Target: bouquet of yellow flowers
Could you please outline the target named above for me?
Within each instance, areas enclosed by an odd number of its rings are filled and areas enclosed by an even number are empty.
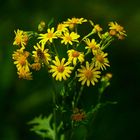
[[[38,26],[38,31],[27,31],[19,30],[15,31],[15,37],[13,45],[17,47],[17,50],[13,52],[12,57],[16,66],[19,78],[30,80],[33,80],[33,76],[35,71],[39,71],[43,68],[46,68],[46,72],[48,73],[52,87],[52,93],[53,99],[52,101],[54,105],[52,113],[47,117],[43,117],[41,116],[37,117],[28,123],[33,124],[32,130],[45,139],[48,138],[54,140],[70,140],[74,139],[74,131],[77,126],[82,125],[88,126],[94,115],[99,109],[107,104],[114,104],[117,102],[101,102],[101,98],[102,94],[106,88],[110,85],[110,80],[113,74],[109,73],[104,74],[106,70],[110,65],[108,58],[108,54],[106,50],[114,40],[118,38],[120,40],[124,39],[126,35],[125,29],[116,22],[110,22],[108,25],[108,30],[104,31],[102,27],[98,24],[95,24],[92,20],[88,20],[83,18],[77,18],[69,18],[61,23],[57,24],[55,28],[52,21],[47,24],[42,20]],[[96,86],[96,83],[98,83],[98,96],[96,105],[90,107],[89,111],[85,111],[84,107],[81,108],[80,103],[80,98],[86,87]],[[81,26],[88,26],[90,31],[86,30],[83,34],[81,31],[82,30]],[[83,140],[89,138],[87,133],[83,138]],[[55,99],[59,97],[59,101]]]

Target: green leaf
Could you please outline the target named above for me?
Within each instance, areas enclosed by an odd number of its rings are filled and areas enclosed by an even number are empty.
[[[53,140],[55,139],[55,131],[52,123],[52,128],[51,125],[52,114],[51,113],[48,117],[44,117],[44,118],[41,116],[34,118],[33,120],[28,123],[28,124],[32,124],[33,126],[31,129],[31,131],[33,131],[37,134],[44,138],[49,138]]]
[[[54,18],[53,18],[49,21],[48,26],[49,29],[50,27],[54,22]]]
[[[51,126],[51,123],[53,115],[51,113],[48,117],[44,117],[44,119],[40,114],[40,116],[35,118],[28,123],[29,124],[33,125],[33,128],[32,126],[31,131],[33,131],[37,134],[41,136],[43,138],[49,138],[53,140],[55,140],[56,132],[56,130],[58,134],[59,132],[62,127],[63,123],[61,122],[56,129],[55,131],[55,125],[53,122]],[[60,138],[63,140],[64,137],[62,133],[60,136]]]

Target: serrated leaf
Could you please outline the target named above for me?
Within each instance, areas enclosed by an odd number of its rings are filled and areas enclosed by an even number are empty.
[[[33,126],[31,129],[31,131],[33,131],[37,134],[44,138],[51,138],[53,140],[55,139],[55,132],[54,127],[51,127],[51,123],[52,115],[51,113],[48,117],[44,117],[44,118],[41,116],[35,118],[27,124],[32,124]]]

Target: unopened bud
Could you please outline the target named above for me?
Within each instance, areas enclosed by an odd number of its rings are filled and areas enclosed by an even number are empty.
[[[109,33],[111,36],[115,36],[117,34],[116,30],[110,30]]]
[[[38,26],[38,31],[40,31],[40,32],[44,30],[45,26],[46,25],[44,21],[41,21]]]

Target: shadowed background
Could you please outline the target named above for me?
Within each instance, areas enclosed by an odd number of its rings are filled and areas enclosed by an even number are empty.
[[[94,124],[90,129],[91,139],[100,140],[116,140],[120,139],[135,140],[139,135],[139,129],[140,123],[139,119],[140,115],[139,106],[140,97],[139,95],[140,91],[139,87],[140,69],[140,39],[139,35],[140,31],[140,12],[138,0],[128,1],[116,0],[118,1],[110,0],[72,0],[68,1],[64,0],[41,0],[37,1],[33,0],[6,0],[0,2],[0,59],[0,113],[1,111],[0,120],[0,140],[41,140],[41,138],[37,136],[32,132],[29,131],[30,127],[26,123],[40,114],[48,114],[51,104],[51,97],[48,90],[49,86],[48,81],[45,76],[45,71],[36,73],[34,81],[19,80],[16,73],[16,69],[11,58],[12,53],[14,49],[12,45],[14,37],[14,30],[19,29],[26,30],[37,30],[38,23],[42,20],[49,21],[52,17],[57,23],[72,17],[83,17],[89,19],[91,19],[102,26],[107,26],[109,21],[116,21],[125,27],[128,36],[125,40],[114,42],[110,47],[109,54],[109,58],[111,65],[110,71],[113,73],[113,77],[111,85],[105,94],[105,97],[114,101],[118,101],[118,105],[107,106],[105,109],[101,110]],[[80,133],[83,133],[82,128]]]

